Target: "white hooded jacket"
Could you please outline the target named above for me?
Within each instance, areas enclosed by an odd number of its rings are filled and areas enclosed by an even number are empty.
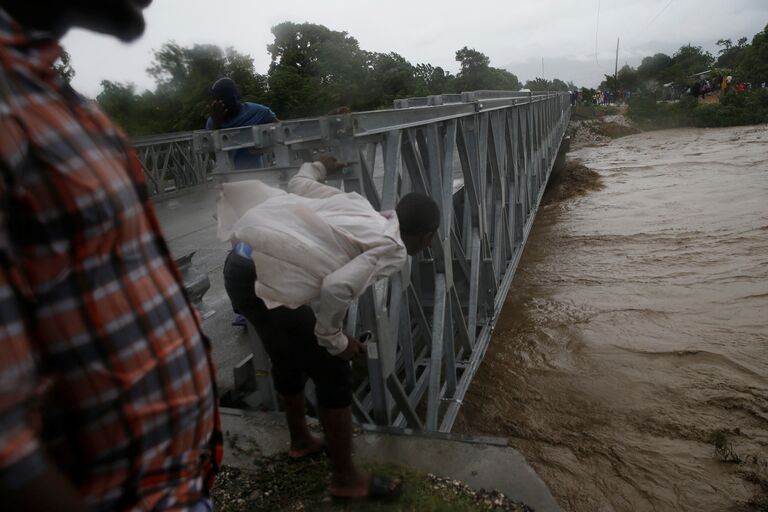
[[[365,198],[356,193],[347,193],[323,184],[327,171],[321,162],[305,163],[288,184],[288,193],[256,180],[224,184],[218,203],[218,235],[221,240],[240,240],[250,245],[257,276],[255,291],[269,309],[281,306],[292,308],[315,303],[317,319],[315,331],[319,344],[335,355],[347,348],[348,340],[341,330],[348,305],[376,280],[398,271],[407,261],[407,253],[400,235],[398,219],[394,212],[377,212]]]

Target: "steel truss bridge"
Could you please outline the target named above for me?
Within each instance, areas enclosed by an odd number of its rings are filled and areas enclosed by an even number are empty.
[[[563,142],[570,115],[570,102],[568,93],[517,93],[502,91],[477,91],[459,94],[397,100],[394,109],[337,115],[249,127],[158,136],[135,141],[152,193],[159,194],[216,180],[252,179],[269,173],[286,183],[289,171],[319,152],[330,152],[341,160],[353,163],[337,186],[362,194],[379,210],[393,209],[400,196],[412,191],[429,194],[441,207],[442,222],[430,250],[412,259],[402,271],[372,285],[348,311],[346,332],[357,335],[369,331],[374,335],[367,345],[367,364],[355,369],[356,383],[353,410],[359,422],[415,430],[450,432],[468,389],[484,357],[547,182]],[[264,154],[265,170],[233,171],[232,152],[245,149]],[[277,405],[268,378],[261,377],[262,403]],[[268,371],[266,357],[254,338],[252,364]]]

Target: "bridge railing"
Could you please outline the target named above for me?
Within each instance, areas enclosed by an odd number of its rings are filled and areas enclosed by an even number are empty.
[[[439,231],[427,253],[412,258],[403,270],[372,285],[348,311],[346,330],[349,334],[374,333],[367,345],[366,369],[358,368],[353,410],[359,421],[405,428],[450,431],[471,382],[485,354],[495,324],[502,307],[570,117],[569,95],[561,93],[511,93],[500,91],[476,91],[468,94],[398,100],[396,109],[291,121],[270,125],[193,133],[193,147],[198,156],[215,154],[214,176],[227,180],[254,178],[254,170],[233,170],[231,153],[244,148],[264,154],[264,161],[286,181],[289,169],[323,151],[353,164],[338,184],[343,190],[360,192],[379,210],[393,209],[400,197],[412,190],[428,194],[440,205],[442,216]]]
[[[138,138],[132,141],[144,170],[146,181],[150,194],[154,196],[161,196],[171,192],[204,184],[210,179],[213,168],[213,162],[212,155],[195,151],[193,147],[193,132],[181,132],[177,133],[162,134]]]

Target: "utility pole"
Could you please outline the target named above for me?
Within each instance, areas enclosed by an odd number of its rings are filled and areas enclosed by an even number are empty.
[[[615,67],[614,82],[615,92],[618,93],[618,83],[617,79],[618,65],[619,42],[619,38],[617,37],[617,45],[616,52]]]
[[[544,65],[544,57],[542,57],[542,78],[545,78]]]

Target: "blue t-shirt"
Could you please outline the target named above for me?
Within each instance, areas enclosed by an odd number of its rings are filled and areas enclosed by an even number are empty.
[[[276,121],[277,117],[274,112],[266,106],[255,103],[248,102],[242,103],[239,113],[235,116],[222,122],[220,129],[268,124]],[[235,169],[245,169],[262,167],[262,157],[248,149],[240,149],[235,151],[233,161]],[[211,130],[214,121],[209,117],[206,122],[206,129]]]

